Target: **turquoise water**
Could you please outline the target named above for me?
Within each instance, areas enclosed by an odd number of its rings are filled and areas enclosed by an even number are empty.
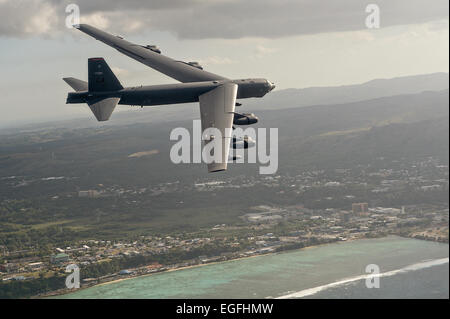
[[[366,274],[365,269],[368,264],[378,264],[381,273],[392,271],[425,261],[448,258],[449,254],[449,245],[445,244],[395,237],[387,237],[379,239],[367,239],[349,242],[343,242],[282,253],[260,256],[198,267],[134,278],[105,285],[96,286],[57,297],[58,298],[255,298],[280,297],[307,289],[329,284],[344,279]],[[320,291],[307,297],[327,298],[353,297],[364,298],[366,293],[369,298],[400,298],[433,296],[439,298],[448,298],[448,262],[440,265],[398,274],[393,276],[380,278],[381,289],[367,289],[361,281]],[[403,286],[407,283],[419,292],[412,296],[406,294]],[[446,278],[447,280],[427,280],[431,278]],[[408,280],[397,280],[408,275]],[[346,289],[346,294],[338,289]]]

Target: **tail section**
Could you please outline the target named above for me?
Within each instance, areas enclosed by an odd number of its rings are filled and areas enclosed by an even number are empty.
[[[109,120],[110,117],[120,99],[121,98],[114,97],[110,97],[112,98],[106,98],[93,102],[95,101],[88,101],[88,105],[98,121],[105,121]]]
[[[78,92],[81,91],[87,91],[88,89],[88,83],[85,81],[80,80],[72,77],[67,77],[69,78],[63,78],[64,81],[76,91]]]
[[[88,88],[89,92],[96,92],[115,91],[123,89],[123,87],[108,65],[103,58],[89,58],[88,61]]]
[[[123,88],[119,81],[113,73],[103,58],[90,58],[88,61],[88,82],[70,77],[62,79],[77,92],[69,92],[66,103],[87,103],[98,121],[108,121],[116,106],[120,100],[120,92]]]

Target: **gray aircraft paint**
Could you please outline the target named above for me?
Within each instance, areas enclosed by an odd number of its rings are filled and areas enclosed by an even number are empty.
[[[146,86],[129,87],[119,90],[113,91],[93,92],[88,90],[84,91],[71,92],[68,94],[67,101],[68,104],[79,103],[85,103],[89,97],[105,98],[116,97],[120,98],[119,104],[128,105],[139,105],[143,106],[199,102],[199,96],[224,84],[230,82],[238,85],[237,98],[242,99],[254,97],[261,97],[270,91],[270,85],[266,79],[244,79],[242,80],[214,81],[158,85]],[[65,78],[66,82],[68,78]]]
[[[274,89],[275,85],[264,78],[230,80],[226,78],[206,71],[197,63],[180,61],[172,59],[163,55],[152,46],[144,46],[131,43],[118,36],[115,36],[88,25],[82,24],[74,27],[114,48],[128,56],[148,66],[181,82],[176,84],[129,87],[124,88],[103,58],[99,57],[88,59],[88,83],[71,77],[62,79],[76,91],[68,93],[66,104],[87,103],[98,121],[108,121],[117,104],[142,106],[176,104],[181,103],[200,102],[200,113],[202,120],[202,129],[214,128],[219,131],[223,138],[221,160],[207,164],[210,172],[225,170],[227,166],[230,141],[230,136],[226,135],[233,125],[248,125],[256,123],[259,119],[253,114],[240,114],[234,112],[236,100],[255,97],[262,97],[269,92]],[[205,145],[210,143],[213,139],[205,141]]]

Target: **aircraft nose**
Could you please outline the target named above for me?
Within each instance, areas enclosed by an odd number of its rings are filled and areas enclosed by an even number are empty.
[[[273,82],[268,81],[269,91],[272,91],[276,86]]]

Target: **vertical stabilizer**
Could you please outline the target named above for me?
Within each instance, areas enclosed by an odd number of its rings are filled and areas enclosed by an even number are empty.
[[[91,92],[96,92],[117,91],[123,89],[123,87],[108,65],[103,58],[89,58],[88,61],[88,90]]]

